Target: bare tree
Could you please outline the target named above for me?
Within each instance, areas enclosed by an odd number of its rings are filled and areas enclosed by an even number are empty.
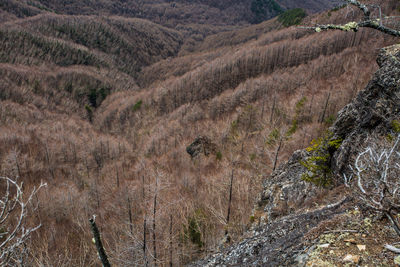
[[[318,24],[312,27],[301,27],[304,28],[313,29],[318,32],[326,30],[334,30],[351,31],[356,32],[360,28],[364,27],[367,28],[371,28],[382,32],[396,37],[400,37],[400,31],[389,27],[384,24],[393,19],[397,18],[399,17],[385,16],[382,12],[380,5],[372,5],[364,4],[357,0],[346,0],[347,4],[357,7],[363,14],[363,18],[360,22],[352,21],[345,24],[328,24],[320,25]],[[378,9],[378,14],[375,16],[372,15],[371,9]]]
[[[110,264],[101,240],[100,232],[99,231],[95,221],[96,216],[94,214],[93,217],[89,219],[90,224],[93,235],[93,242],[95,245],[98,252],[98,256],[101,262],[103,267],[108,267],[112,266]]]
[[[397,234],[400,236],[400,227],[397,221],[393,215],[393,213],[400,213],[400,135],[399,133],[391,145],[383,148],[377,148],[374,143],[369,146],[356,157],[353,170],[357,186],[361,200],[369,207],[377,211],[383,212],[386,215],[393,226]],[[346,183],[350,181],[350,177],[345,176]]]
[[[0,176],[1,187],[0,210],[0,266],[24,266],[23,255],[26,250],[25,242],[33,232],[40,228],[40,224],[36,226],[31,226],[27,225],[26,220],[28,216],[28,210],[33,198],[42,187],[46,186],[46,184],[41,182],[40,186],[34,188],[27,198],[24,197],[23,186],[23,182],[19,183],[11,178]]]

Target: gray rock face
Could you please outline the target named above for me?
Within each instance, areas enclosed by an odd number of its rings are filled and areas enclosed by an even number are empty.
[[[342,145],[334,156],[334,161],[332,165],[334,171],[337,175],[346,172],[350,157],[359,151],[367,137],[373,133],[387,134],[391,129],[391,123],[396,119],[398,120],[400,116],[400,45],[396,45],[381,49],[377,62],[380,68],[376,73],[365,89],[360,92],[352,103],[349,104],[339,112],[338,117],[336,121],[330,130],[335,134],[335,138],[341,137],[344,140]]]
[[[263,190],[255,207],[255,222],[246,239],[240,243],[232,246],[217,254],[196,263],[192,266],[297,266],[304,261],[304,253],[296,253],[304,248],[303,235],[308,232],[319,223],[343,211],[343,203],[333,206],[328,206],[320,210],[305,212],[298,211],[304,204],[314,198],[318,191],[316,187],[302,180],[301,175],[307,170],[299,163],[309,156],[307,151],[299,150],[292,155],[286,164],[281,165],[272,175],[263,181]],[[339,112],[337,120],[329,130],[332,134],[332,140],[341,138],[343,141],[341,145],[332,155],[330,164],[335,179],[334,184],[341,184],[343,180],[342,175],[347,172],[353,156],[362,148],[367,138],[373,134],[384,135],[391,131],[392,120],[400,120],[400,44],[381,49],[377,61],[380,68],[376,73],[365,89],[360,92],[354,100]]]
[[[290,215],[279,219],[264,226],[253,230],[250,234],[251,236],[238,244],[232,246],[223,251],[191,265],[192,266],[297,266],[305,261],[308,256],[304,253],[306,246],[302,239],[304,235],[320,222],[331,218],[334,216],[343,212],[347,203],[352,199],[347,198],[334,205],[310,212],[299,214]]]
[[[262,209],[265,214],[264,218],[264,222],[260,221],[259,225],[270,221],[293,212],[298,209],[298,205],[300,205],[315,195],[316,188],[311,184],[304,181],[301,178],[302,173],[307,169],[299,163],[307,156],[307,151],[299,150],[294,153],[286,164],[280,166],[271,176],[271,177],[263,181],[263,190],[259,198],[256,209]]]

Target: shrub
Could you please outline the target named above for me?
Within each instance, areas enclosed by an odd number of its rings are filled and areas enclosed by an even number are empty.
[[[325,187],[329,186],[332,182],[332,172],[330,164],[333,153],[339,148],[343,140],[341,138],[337,139],[332,139],[332,133],[329,132],[322,137],[316,140],[314,139],[311,143],[312,146],[308,147],[306,150],[311,153],[311,156],[307,158],[307,160],[299,162],[308,170],[300,177],[305,181],[310,182],[316,185],[321,187]]]
[[[283,10],[279,4],[273,0],[253,0],[251,3],[251,10],[254,16],[253,23],[259,23],[269,18],[269,13],[279,13],[283,12]]]
[[[140,100],[134,104],[132,108],[133,112],[135,112],[141,109],[142,103],[143,103],[142,100]]]
[[[64,86],[64,90],[69,93],[72,93],[73,89],[73,85],[72,82],[67,82]]]
[[[249,221],[251,222],[249,223],[254,223],[255,221],[255,216],[253,215],[251,215]]]
[[[286,133],[286,137],[290,137],[297,131],[299,120],[300,115],[307,100],[307,98],[306,97],[302,97],[296,104],[295,113],[295,115],[293,119],[290,127]]]
[[[221,159],[222,161],[222,152],[218,151],[216,154],[216,160],[220,161]]]
[[[341,9],[346,7],[348,5],[346,4],[342,4],[344,5],[340,5],[336,7],[335,6],[332,10],[331,8],[331,12],[335,12],[340,10]]]
[[[296,8],[287,11],[278,16],[278,21],[280,22],[286,27],[292,26],[293,25],[297,25],[301,23],[303,18],[307,16],[306,12],[302,9],[300,8]]]
[[[400,122],[397,120],[393,120],[391,123],[391,127],[395,133],[400,133]]]
[[[87,115],[90,122],[94,121],[93,120],[93,111],[91,106],[86,104],[85,107],[86,112],[87,110]]]
[[[86,89],[88,90],[87,97],[89,102],[92,107],[97,108],[104,100],[110,93],[110,88],[106,86],[103,86],[99,88],[93,87]]]
[[[327,126],[328,126],[332,125],[335,121],[336,120],[336,116],[334,115],[330,115],[324,120],[326,121],[324,121]]]
[[[37,94],[40,92],[41,88],[40,82],[38,80],[34,80],[33,85],[33,92]]]
[[[196,210],[195,215],[188,218],[188,222],[187,224],[184,228],[184,240],[187,241],[187,240],[196,245],[200,248],[204,246],[204,242],[202,241],[202,237],[199,220],[201,220],[202,219],[198,217],[203,217],[204,215],[201,210]]]
[[[280,131],[276,128],[274,128],[270,133],[268,136],[267,141],[266,139],[266,144],[269,145],[273,145],[275,144],[278,139],[279,141],[279,139],[281,135],[280,136]]]

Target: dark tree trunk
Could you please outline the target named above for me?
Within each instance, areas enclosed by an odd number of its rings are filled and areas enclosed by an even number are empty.
[[[95,243],[98,253],[100,259],[102,263],[103,267],[109,267],[111,266],[109,262],[102,243],[101,240],[100,233],[95,222],[95,218],[94,217],[90,219],[89,220],[91,227],[91,229],[93,234]]]

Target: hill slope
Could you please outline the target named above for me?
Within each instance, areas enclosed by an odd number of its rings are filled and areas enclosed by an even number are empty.
[[[38,64],[42,62],[50,62],[60,66],[83,65],[115,68],[130,75],[135,76],[143,66],[149,65],[161,59],[175,55],[179,50],[182,39],[181,35],[177,32],[140,19],[129,19],[117,17],[103,19],[99,17],[77,17],[53,15],[48,14],[6,23],[0,25],[1,33],[1,62],[7,62],[29,64]]]
[[[340,147],[331,154],[334,159],[330,165],[335,178],[335,184],[340,187],[321,194],[321,190],[301,179],[302,175],[308,170],[300,163],[306,161],[310,155],[306,150],[296,151],[287,163],[280,168],[264,181],[264,187],[257,206],[254,227],[246,239],[206,259],[193,264],[192,266],[218,266],[222,265],[237,266],[300,266],[346,266],[346,254],[356,258],[355,263],[383,264],[392,267],[395,254],[386,252],[383,256],[384,244],[397,242],[398,236],[387,219],[379,219],[379,215],[370,211],[357,193],[355,181],[352,185],[352,189],[344,189],[342,174],[351,171],[348,166],[353,165],[356,157],[361,152],[363,147],[384,143],[383,137],[396,131],[391,122],[400,120],[400,106],[399,87],[394,82],[400,78],[400,46],[396,45],[381,50],[378,60],[380,68],[366,88],[360,92],[354,100],[339,112],[339,118],[330,129],[332,136],[330,140],[343,140]],[[367,251],[352,249],[350,243],[345,246],[346,242],[365,245]],[[313,210],[311,203],[322,207]],[[369,231],[365,230],[366,224]]]
[[[169,26],[175,26],[179,24],[202,24],[225,25],[234,25],[252,22],[260,22],[271,18],[277,15],[283,10],[295,8],[302,8],[312,13],[332,8],[343,1],[337,0],[333,1],[325,0],[307,0],[303,1],[285,0],[278,1],[270,0],[243,0],[235,1],[231,0],[227,1],[203,0],[193,1],[182,0],[174,1],[161,0],[151,1],[142,1],[132,0],[124,1],[120,0],[114,1],[105,0],[99,1],[79,1],[75,0],[66,2],[42,0],[23,1],[11,0],[5,0],[0,4],[0,8],[9,14],[8,17],[14,16],[19,18],[23,17],[30,16],[49,11],[61,14],[76,15],[103,15],[107,16],[114,15],[129,17],[138,17],[148,19],[154,22]],[[6,19],[6,15],[2,15],[3,19]]]

